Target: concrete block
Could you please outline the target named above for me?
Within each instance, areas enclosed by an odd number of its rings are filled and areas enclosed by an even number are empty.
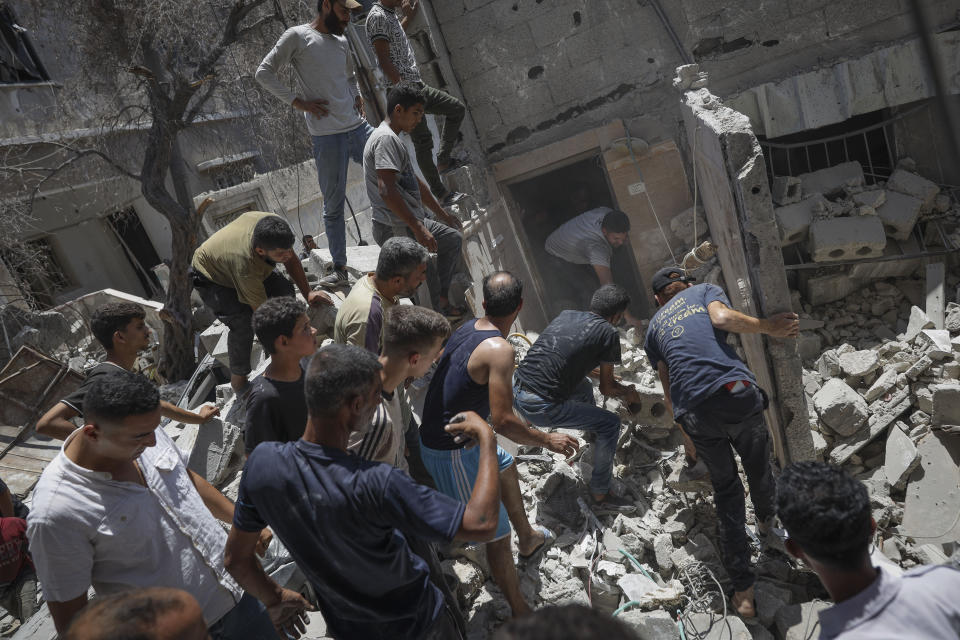
[[[199,428],[189,456],[188,467],[205,478],[215,486],[223,482],[231,473],[243,465],[244,457],[242,430],[237,426],[215,418]]]
[[[687,637],[696,638],[703,640],[752,640],[752,635],[742,619],[733,615],[729,615],[725,618],[713,614],[693,613],[686,617],[685,628]]]
[[[835,441],[829,457],[831,462],[835,464],[843,464],[886,429],[896,420],[911,407],[911,397],[908,387],[895,390],[889,397],[878,400],[869,405],[868,410],[870,416],[867,422],[867,427],[847,437],[841,438]]]
[[[818,415],[825,424],[838,433],[844,436],[850,436],[857,432],[864,424],[868,417],[866,401],[853,389],[843,381],[837,378],[832,378],[814,395],[813,402]]]
[[[907,328],[904,334],[903,342],[910,342],[922,331],[926,329],[934,329],[934,322],[928,317],[924,310],[916,306],[911,306],[910,315]]]
[[[929,356],[924,355],[920,358],[903,373],[910,380],[916,380],[928,370],[932,366],[933,362]]]
[[[816,210],[826,207],[826,201],[821,194],[816,194],[793,204],[779,207],[774,210],[782,246],[786,246],[805,239]]]
[[[777,612],[783,607],[789,605],[792,599],[792,592],[768,582],[760,580],[755,583],[755,601],[757,613],[757,618],[763,626],[769,627],[774,621]]]
[[[851,377],[858,378],[865,376],[876,370],[879,366],[879,360],[878,353],[873,350],[863,350],[841,354],[839,358],[840,367],[844,375]]]
[[[881,397],[891,390],[896,385],[897,379],[897,372],[892,369],[887,369],[882,373],[864,395],[864,399],[868,402],[872,402]]]
[[[862,187],[865,183],[863,171],[859,162],[852,161],[810,173],[802,174],[798,177],[801,182],[803,196],[819,193],[828,196],[842,194],[845,186]]]
[[[901,426],[902,423],[895,423],[890,429],[885,446],[884,473],[890,485],[895,488],[903,488],[912,472],[919,465],[920,460],[917,448]]]
[[[618,620],[635,630],[640,638],[646,638],[660,640],[679,640],[680,636],[679,629],[670,614],[663,610],[643,611],[635,608],[624,612],[618,616]]]
[[[841,370],[839,356],[835,349],[829,349],[821,355],[817,362],[817,369],[823,379],[828,379],[840,375]]]
[[[882,256],[887,242],[883,223],[876,217],[870,216],[852,217],[819,220],[814,222],[809,227],[809,248],[813,261],[823,262]]]
[[[802,288],[805,300],[811,305],[815,306],[824,304],[842,299],[861,288],[863,280],[852,278],[847,273],[840,273],[821,276],[810,277],[803,281]]]
[[[950,426],[960,426],[960,384],[934,384],[929,387],[932,397],[933,410],[931,416],[931,425],[937,427]]]
[[[924,348],[925,354],[935,361],[940,361],[952,355],[952,346],[949,331],[937,329],[924,329],[919,334],[916,342]]]
[[[889,191],[885,202],[877,210],[877,214],[883,225],[884,232],[889,236],[898,240],[905,240],[909,238],[921,212],[923,202],[919,198],[893,191]]]
[[[940,190],[937,184],[919,175],[902,169],[896,169],[890,177],[886,185],[888,190],[913,197],[921,201],[923,212],[932,210]]]
[[[822,338],[818,333],[810,332],[802,332],[798,339],[798,348],[801,359],[806,362],[815,360],[822,353]]]
[[[935,430],[921,438],[917,444],[921,466],[911,475],[907,486],[902,523],[899,529],[901,535],[916,538],[930,544],[960,541],[960,524],[955,516],[960,510],[960,473],[956,461],[960,456],[960,437]]]
[[[805,640],[810,637],[811,630],[818,628],[818,615],[820,611],[830,607],[832,603],[816,600],[799,604],[789,605],[780,609],[775,617],[775,621],[779,637],[785,640]]]
[[[802,196],[802,184],[799,178],[791,176],[779,176],[774,178],[771,190],[773,202],[781,207],[791,204],[799,202]]]
[[[882,189],[872,189],[874,190],[864,191],[853,195],[852,199],[856,206],[861,207],[868,207],[876,210],[886,202],[886,192]]]

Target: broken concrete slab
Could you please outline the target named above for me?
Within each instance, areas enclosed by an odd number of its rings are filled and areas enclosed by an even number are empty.
[[[926,372],[933,365],[933,361],[929,356],[925,355],[920,358],[903,373],[909,380],[916,380]]]
[[[819,612],[832,606],[829,602],[815,600],[799,604],[789,605],[781,608],[775,617],[775,621],[779,637],[785,640],[809,640],[818,626],[818,616]]]
[[[757,614],[757,618],[763,626],[768,627],[773,624],[776,614],[781,608],[790,604],[792,600],[792,592],[777,586],[767,581],[759,580],[755,584],[755,602]]]
[[[887,243],[883,225],[878,218],[870,216],[835,218],[814,221],[809,228],[809,248],[812,259],[816,262],[825,262],[882,256]]]
[[[774,210],[782,246],[786,246],[803,240],[807,237],[807,233],[817,211],[823,210],[826,206],[826,201],[820,193],[814,195],[793,204],[779,207]]]
[[[889,398],[875,401],[868,408],[869,416],[866,428],[846,438],[838,439],[830,453],[830,462],[837,464],[843,464],[881,433],[895,420],[911,407],[910,388],[897,389]]]
[[[375,244],[360,246],[346,246],[347,264],[347,269],[356,278],[369,273],[375,271],[381,248]],[[325,266],[333,262],[332,256],[328,248],[319,248],[310,251],[310,259],[316,267],[318,273],[322,273]]]
[[[730,615],[724,618],[716,615],[697,613],[693,613],[685,617],[685,633],[687,637],[703,640],[752,640],[752,635],[743,620],[736,616]]]
[[[813,397],[814,406],[821,420],[834,431],[845,436],[850,436],[857,432],[868,419],[867,404],[859,394],[842,380],[835,377],[826,382],[822,388]]]
[[[897,240],[905,240],[909,238],[921,212],[922,204],[921,200],[901,193],[889,191],[886,200],[877,210],[877,215],[882,224],[884,233],[888,236]]]
[[[802,184],[799,178],[791,176],[778,176],[773,178],[771,189],[771,193],[774,203],[780,206],[784,206],[799,202],[802,196]]]
[[[681,636],[677,625],[673,618],[665,610],[643,611],[636,609],[629,609],[619,615],[617,619],[637,632],[640,638],[655,640],[680,640]]]
[[[833,348],[823,352],[817,362],[817,370],[824,379],[835,377],[840,375],[841,369],[839,355]]]
[[[908,428],[902,422],[897,422],[890,428],[885,447],[884,473],[891,486],[899,490],[905,487],[907,480],[912,472],[920,463],[919,454],[917,448],[907,434]]]
[[[188,467],[205,478],[215,486],[221,483],[234,471],[243,466],[244,456],[243,436],[241,428],[218,418],[215,418],[202,425],[194,425],[198,427],[194,441],[189,453]],[[185,447],[180,447],[179,442],[177,446],[186,452]],[[181,438],[187,433],[185,428]]]
[[[929,389],[932,395],[932,403],[931,424],[935,427],[941,427],[960,426],[960,384],[952,383],[930,385]]]
[[[819,276],[802,276],[801,281],[801,286],[805,300],[812,306],[816,306],[843,299],[863,286],[863,280],[850,277],[847,273],[839,273]]]
[[[907,488],[900,534],[904,536],[920,539],[927,543],[944,543],[960,541],[960,522],[956,517],[960,509],[960,473],[957,462],[960,458],[960,435],[951,434],[941,431],[935,431],[926,435],[918,442],[917,447],[921,461],[919,466],[910,477]]]
[[[884,395],[892,389],[896,385],[897,379],[897,372],[891,369],[887,369],[876,379],[871,387],[864,393],[864,398],[868,403],[876,400]]]
[[[891,175],[887,182],[887,189],[897,193],[911,196],[920,201],[924,212],[932,210],[940,190],[939,186],[934,182],[914,173],[898,168]]]
[[[855,205],[859,207],[868,207],[875,210],[882,206],[886,200],[886,192],[882,189],[873,189],[853,194],[852,199]]]
[[[846,376],[856,378],[860,378],[869,374],[876,370],[879,366],[879,360],[878,353],[873,350],[861,350],[847,353],[845,353],[839,356],[839,361],[842,372]]]
[[[851,161],[813,172],[799,175],[802,192],[804,196],[820,193],[826,196],[842,195],[845,187],[862,187],[865,182],[862,167],[859,162]]]
[[[907,328],[903,336],[903,342],[911,342],[922,330],[935,328],[933,321],[928,317],[924,310],[915,305],[910,308],[910,315]]]

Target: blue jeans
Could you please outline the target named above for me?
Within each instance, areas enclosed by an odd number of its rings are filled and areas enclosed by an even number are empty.
[[[241,638],[245,640],[277,640],[281,638],[270,619],[265,607],[260,601],[248,593],[244,593],[240,601],[226,614],[208,629],[212,640],[235,640]]]
[[[590,490],[595,495],[605,495],[609,491],[614,455],[620,431],[620,420],[617,415],[595,405],[592,385],[586,377],[576,388],[570,398],[564,401],[558,401],[543,397],[520,385],[518,378],[515,375],[513,388],[514,398],[514,407],[521,416],[536,426],[558,428],[572,428],[594,432],[596,436],[592,476],[590,482]]]
[[[346,194],[346,184],[349,160],[362,164],[364,147],[369,136],[375,130],[364,120],[362,124],[352,130],[343,133],[312,137],[313,151],[317,169],[319,186],[324,199],[324,208],[323,217],[328,246],[335,265],[341,267],[346,265],[346,240],[344,214],[344,205]]]

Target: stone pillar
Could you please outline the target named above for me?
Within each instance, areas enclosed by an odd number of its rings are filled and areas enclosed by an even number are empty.
[[[689,158],[695,165],[695,176],[713,240],[719,247],[718,254],[731,303],[735,309],[749,315],[763,317],[792,309],[763,154],[746,116],[727,107],[705,88],[685,91],[681,108],[685,127]],[[815,458],[802,382],[802,366],[796,339],[774,339],[756,334],[740,335],[748,365],[771,398],[767,418],[773,437],[775,454],[781,464]]]

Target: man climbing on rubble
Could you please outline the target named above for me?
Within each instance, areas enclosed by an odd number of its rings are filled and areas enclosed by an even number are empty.
[[[76,428],[71,419],[84,414],[84,399],[88,389],[100,377],[121,371],[132,371],[140,353],[149,347],[151,332],[145,322],[146,314],[143,306],[130,302],[111,302],[100,306],[91,314],[90,325],[92,333],[105,349],[108,358],[88,371],[84,382],[72,393],[57,403],[38,420],[36,429],[39,434],[64,441]],[[180,422],[192,424],[204,424],[219,414],[219,409],[209,405],[202,407],[195,413],[176,406],[166,401],[161,401],[161,416]]]
[[[328,244],[335,270],[320,281],[329,285],[348,283],[344,208],[349,160],[361,164],[364,145],[373,129],[364,117],[364,109],[354,67],[352,50],[344,32],[349,24],[351,10],[362,8],[356,0],[317,0],[317,16],[311,23],[294,26],[286,30],[260,64],[255,76],[258,83],[287,105],[304,112],[307,129],[312,139],[313,151],[324,208],[323,219]],[[293,91],[279,78],[278,71],[289,64],[293,69],[298,91]]]
[[[265,372],[253,379],[247,403],[244,436],[245,451],[248,456],[260,442],[269,441],[290,442],[301,438],[305,427],[307,412],[304,397],[304,369],[300,362],[315,353],[317,330],[312,327],[304,303],[292,297],[269,298],[253,314],[253,330],[264,349],[271,357]]]
[[[564,293],[571,294],[578,309],[588,306],[590,297],[597,286],[612,284],[614,280],[611,264],[612,252],[626,243],[631,226],[629,218],[626,213],[606,207],[599,207],[585,212],[567,221],[548,236],[544,247],[554,271],[554,281],[565,289]],[[624,310],[623,317],[630,325],[639,326],[639,322],[628,310]]]
[[[232,388],[239,396],[249,388],[247,376],[251,370],[251,350],[253,342],[252,313],[269,297],[294,296],[294,288],[291,282],[275,271],[276,264],[282,262],[288,274],[309,304],[330,303],[325,293],[311,290],[301,263],[293,250],[294,235],[288,223],[281,217],[268,212],[250,211],[243,214],[216,232],[195,250],[190,271],[194,287],[207,306],[228,328],[228,354]]]
[[[425,281],[429,256],[427,250],[413,239],[405,237],[393,237],[384,242],[379,253],[376,271],[359,278],[337,312],[334,329],[334,341],[341,344],[349,344],[365,348],[378,356],[382,352],[384,320],[386,313],[399,302],[399,298],[413,296],[419,286]]]
[[[960,637],[960,574],[955,565],[920,566],[898,575],[882,564],[874,567],[870,552],[877,526],[871,512],[871,502],[866,488],[840,467],[818,462],[799,462],[786,467],[777,482],[777,513],[788,534],[785,544],[787,551],[815,571],[835,604],[819,613],[820,640],[870,640],[920,638],[927,640],[952,640]]]
[[[354,346],[331,344],[317,351],[307,372],[306,390],[309,418],[303,438],[295,443],[263,443],[248,459],[239,488],[238,508],[226,547],[226,566],[241,585],[270,606],[282,606],[284,592],[264,572],[254,553],[261,528],[270,525],[313,585],[330,636],[341,640],[381,638],[400,640],[455,640],[461,637],[438,589],[429,582],[427,564],[411,550],[405,537],[408,533],[429,541],[450,542],[453,538],[477,542],[490,539],[495,532],[499,489],[495,434],[476,414],[460,415],[446,429],[478,442],[480,464],[471,499],[466,505],[411,480],[405,473],[387,464],[364,460],[346,451],[351,432],[367,430],[382,398],[381,366],[374,354]]]
[[[635,388],[620,383],[614,378],[613,367],[621,361],[619,334],[615,328],[622,318],[630,301],[627,291],[614,283],[599,288],[592,297],[589,311],[565,310],[551,322],[532,346],[513,377],[514,406],[522,417],[535,425],[544,427],[581,429],[595,433],[593,468],[589,489],[594,503],[600,509],[628,512],[636,509],[630,500],[610,493],[613,463],[617,440],[620,432],[620,420],[617,415],[595,404],[593,385],[587,376],[599,365],[599,389],[604,396],[621,398],[626,403],[640,402],[641,398]]]
[[[483,289],[485,317],[464,323],[450,338],[431,381],[424,404],[423,421],[420,428],[422,457],[439,490],[463,503],[470,499],[465,487],[478,473],[478,452],[450,435],[444,427],[460,411],[473,411],[488,418],[495,431],[519,444],[538,446],[570,458],[580,446],[573,437],[529,428],[514,414],[511,382],[514,366],[514,349],[505,338],[522,307],[522,283],[509,272],[499,271],[484,278]],[[512,556],[510,523],[517,529],[519,557],[528,560],[543,552],[555,538],[554,533],[540,525],[532,526],[525,512],[516,465],[512,456],[498,446],[501,498],[496,535],[486,546],[488,559],[494,580],[503,593],[516,617],[531,611],[520,590],[519,580]]]
[[[415,175],[408,149],[398,135],[413,130],[423,117],[424,95],[407,85],[390,89],[387,95],[387,117],[371,135],[364,150],[363,161],[367,192],[372,206],[373,235],[380,247],[391,237],[404,236],[413,238],[437,256],[428,262],[427,279],[433,308],[450,317],[462,315],[463,311],[450,305],[447,295],[459,259],[462,242],[461,222],[441,207],[427,186]],[[440,221],[428,217],[424,207],[430,210]]]
[[[378,0],[371,8],[367,15],[365,29],[381,69],[393,88],[404,86],[412,88],[422,93],[424,100],[423,113],[444,116],[440,145],[435,163],[433,156],[433,138],[426,120],[421,118],[409,132],[415,148],[418,165],[434,195],[445,206],[458,203],[466,194],[450,190],[442,182],[441,175],[459,166],[451,157],[466,110],[464,104],[454,96],[423,83],[410,43],[405,32],[408,23],[418,5],[418,0]],[[402,18],[397,14],[400,9],[406,14]]]
[[[663,386],[666,404],[695,446],[698,459],[703,460],[710,474],[719,521],[724,564],[733,584],[732,604],[739,615],[747,618],[755,616],[753,574],[745,521],[744,490],[733,454],[734,450],[739,454],[749,485],[759,533],[767,534],[774,511],[774,488],[771,470],[769,434],[762,414],[767,404],[765,393],[758,387],[754,376],[727,342],[728,333],[761,333],[781,339],[798,336],[798,316],[791,312],[780,313],[766,319],[752,317],[733,310],[723,290],[712,284],[689,285],[691,280],[678,266],[660,269],[652,278],[652,288],[660,308],[650,322],[644,345],[651,366],[656,368]]]
[[[240,638],[272,640],[277,636],[267,611],[256,599],[244,594],[223,567],[226,533],[217,520],[232,522],[235,506],[205,479],[186,467],[184,455],[159,425],[160,407],[158,390],[144,377],[124,370],[97,378],[85,394],[84,425],[69,435],[60,452],[43,471],[34,491],[27,534],[45,599],[58,633],[64,633],[74,616],[88,603],[87,590],[92,586],[100,596],[138,587],[161,586],[183,588],[198,600],[213,640]],[[257,538],[262,554],[272,535],[266,529]]]

